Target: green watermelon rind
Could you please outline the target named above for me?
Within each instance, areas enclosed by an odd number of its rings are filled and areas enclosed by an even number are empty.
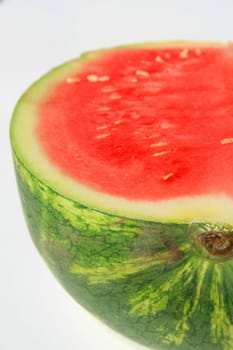
[[[232,227],[221,223],[216,224],[213,220],[191,220],[167,215],[161,223],[156,215],[149,217],[144,212],[140,215],[129,210],[116,208],[108,211],[96,200],[84,202],[81,197],[73,196],[69,191],[60,189],[57,179],[46,178],[34,165],[35,153],[31,155],[30,140],[26,142],[19,130],[28,129],[28,119],[33,116],[35,106],[33,101],[44,93],[43,89],[52,73],[58,79],[57,69],[42,79],[41,91],[38,92],[38,82],[22,97],[15,110],[11,127],[11,138],[15,168],[19,191],[26,219],[33,241],[53,273],[74,299],[93,314],[115,330],[140,343],[155,349],[192,350],[231,350],[233,342],[233,300],[232,296],[233,274],[232,253],[225,257],[213,257],[196,243],[195,236],[200,232],[226,231],[233,237]],[[65,64],[62,69],[62,78],[70,74],[70,65]],[[71,65],[76,68],[77,61],[73,60]],[[47,170],[46,166],[43,174],[45,176]],[[93,55],[89,53],[84,59]],[[28,107],[28,115],[24,114]]]
[[[54,191],[26,169],[20,160],[14,154],[14,159],[19,190],[25,215],[32,238],[39,251],[54,274],[71,295],[82,305],[93,314],[115,330],[142,344],[155,349],[204,350],[230,350],[233,342],[233,305],[231,296],[233,281],[233,270],[232,261],[219,264],[198,253],[190,237],[190,225],[173,223],[166,224],[128,218],[105,213],[88,207],[66,198]]]

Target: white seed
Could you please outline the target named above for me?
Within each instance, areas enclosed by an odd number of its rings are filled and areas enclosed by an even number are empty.
[[[233,143],[233,138],[226,138],[221,140],[221,144],[229,144]]]
[[[151,62],[146,60],[141,60],[140,62],[143,64],[148,66],[151,65]]]
[[[116,93],[111,94],[109,97],[111,100],[115,100],[123,98],[122,97],[122,96]]]
[[[72,77],[68,77],[66,80],[67,83],[70,84],[74,83],[78,83],[82,80],[80,78]]]
[[[134,130],[133,134],[137,135],[141,133],[139,131],[135,131]]]
[[[157,157],[162,156],[170,152],[171,151],[162,151],[160,152],[154,153],[153,156]]]
[[[201,55],[202,53],[201,49],[197,48],[196,50],[195,48],[195,54],[197,55]]]
[[[104,125],[96,127],[97,130],[100,130],[108,128],[108,126],[107,125]]]
[[[107,133],[104,133],[106,134],[101,134],[96,136],[95,138],[97,139],[101,139],[109,136],[111,134]]]
[[[104,86],[101,90],[103,91],[101,92],[106,92],[106,93],[110,92],[114,92],[115,91],[115,87],[111,86]]]
[[[117,125],[121,124],[123,121],[124,120],[116,120],[114,123]]]
[[[165,52],[165,58],[170,59],[171,58],[171,54],[167,52],[166,54]]]
[[[138,80],[136,77],[133,77],[131,80],[131,82],[135,83],[139,81]]]
[[[167,144],[168,143],[164,141],[160,141],[160,142],[153,144],[150,145],[151,148],[156,147],[162,146],[166,146]]]
[[[88,81],[91,82],[97,82],[99,79],[97,75],[88,75],[87,78]]]
[[[100,112],[106,112],[111,110],[111,108],[106,106],[107,107],[104,106],[102,107],[97,108],[97,111]]]
[[[99,81],[101,82],[105,82],[110,80],[110,77],[106,75],[104,76],[99,77]]]
[[[136,73],[136,75],[145,77],[149,77],[150,75],[150,73],[144,70],[137,70]]]
[[[163,176],[162,179],[165,181],[172,177],[173,175],[174,177],[174,173],[170,172],[172,173],[169,173]]]
[[[179,57],[184,59],[189,57],[188,56],[189,51],[186,47],[185,49],[183,49],[180,53]]]
[[[172,124],[165,120],[164,120],[160,123],[160,127],[163,129],[167,129],[171,127],[172,125]]]
[[[140,115],[138,113],[134,112],[133,112],[130,114],[131,118],[135,119],[139,119],[140,117]]]
[[[155,59],[156,62],[164,62],[164,61],[161,56],[156,56]]]

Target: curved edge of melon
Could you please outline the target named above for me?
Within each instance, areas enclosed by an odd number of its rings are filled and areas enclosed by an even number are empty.
[[[146,48],[157,47],[181,47],[185,46],[192,47],[200,46],[211,47],[233,45],[233,43],[205,42],[181,40],[176,41],[148,42],[140,44],[132,44],[114,47],[109,49],[102,49],[84,53],[79,57],[63,64],[51,70],[29,87],[19,100],[14,110],[10,126],[10,137],[12,149],[18,159],[27,170],[47,186],[64,197],[97,210],[131,218],[161,222],[181,222],[185,223],[196,222],[210,222],[233,224],[233,200],[225,195],[204,195],[192,197],[183,197],[174,199],[155,202],[145,201],[133,201],[103,193],[98,192],[78,183],[65,175],[43,155],[43,151],[37,142],[34,132],[36,126],[37,112],[37,106],[49,93],[55,85],[68,77],[68,76],[78,72],[82,67],[82,62],[96,58],[104,52],[126,48],[134,48],[142,47]]]

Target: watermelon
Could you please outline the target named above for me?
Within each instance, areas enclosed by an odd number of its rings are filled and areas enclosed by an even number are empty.
[[[27,90],[16,106],[11,123],[11,141],[18,185],[27,223],[36,246],[50,268],[69,293],[85,308],[114,329],[142,344],[155,349],[206,350],[231,350],[233,342],[233,184],[231,176],[233,168],[233,46],[229,44],[186,42],[165,42],[116,47],[87,53],[50,71]]]

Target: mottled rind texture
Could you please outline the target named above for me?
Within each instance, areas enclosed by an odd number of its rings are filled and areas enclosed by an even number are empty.
[[[41,182],[27,170],[15,156],[15,164],[19,189],[27,222],[34,242],[50,268],[69,293],[83,306],[114,329],[143,344],[156,349],[207,350],[231,350],[233,342],[233,267],[231,259],[218,261],[199,251],[193,242],[192,225],[174,223],[164,224],[120,217],[101,212],[87,207],[63,197]]]

